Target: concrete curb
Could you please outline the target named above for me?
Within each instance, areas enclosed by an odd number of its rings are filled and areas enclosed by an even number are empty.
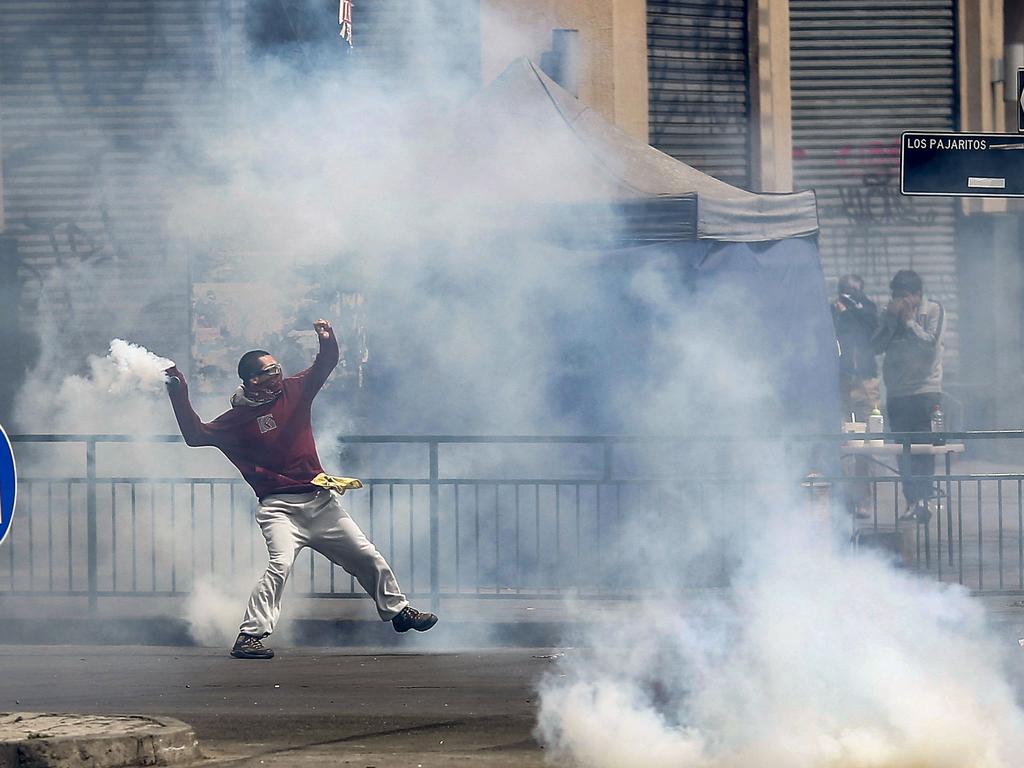
[[[0,714],[0,768],[125,768],[129,766],[176,765],[193,762],[201,757],[193,728],[182,721],[167,717],[107,716],[15,712]]]

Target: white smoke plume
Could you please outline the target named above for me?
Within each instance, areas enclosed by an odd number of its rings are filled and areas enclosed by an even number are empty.
[[[204,575],[195,582],[185,606],[185,616],[192,639],[200,646],[215,647],[223,647],[231,645],[238,633],[238,627],[249,592],[249,587],[237,582],[225,585],[225,580],[211,575]]]
[[[763,536],[751,541],[746,560],[726,598],[684,605],[669,589],[617,627],[602,626],[590,653],[577,654],[543,682],[537,736],[556,754],[588,768],[730,768],[753,764],[775,768],[1009,768],[1024,748],[1024,717],[1005,674],[1001,649],[988,635],[981,606],[960,588],[939,586],[895,570],[875,557],[837,548],[833,538],[769,504],[765,512],[776,517]]]
[[[166,398],[164,391],[164,370],[174,364],[171,360],[161,357],[141,346],[115,337],[105,356],[89,355],[87,362],[87,372],[60,377],[40,368],[33,372],[19,395],[16,410],[19,425],[31,430],[71,433],[113,433],[142,434],[168,431],[173,422],[168,420],[163,403]]]

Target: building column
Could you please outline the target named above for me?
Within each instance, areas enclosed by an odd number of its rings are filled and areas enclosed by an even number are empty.
[[[793,188],[789,2],[785,0],[750,0],[750,22],[749,26],[751,95],[751,178],[754,191],[765,192],[791,192]]]
[[[647,143],[649,139],[649,113],[647,19],[645,0],[613,0],[612,13],[613,55],[613,77],[615,116],[615,123],[626,132]]]
[[[1005,110],[1003,104],[1002,62],[1003,54],[1003,0],[958,0],[958,53],[959,87],[958,100],[960,120],[958,130],[971,133],[992,132],[1003,132],[1005,127]],[[998,199],[964,198],[961,202],[965,214],[1005,212],[1007,208],[1006,201]],[[1008,84],[1012,89],[1016,84]]]

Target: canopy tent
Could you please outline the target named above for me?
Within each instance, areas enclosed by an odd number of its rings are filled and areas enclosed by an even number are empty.
[[[436,132],[436,150],[418,175],[424,186],[419,198],[439,210],[438,249],[458,248],[469,242],[494,273],[542,270],[545,290],[536,294],[535,313],[543,318],[544,377],[521,383],[524,390],[544,389],[554,418],[484,428],[625,433],[669,431],[679,434],[714,434],[786,429],[807,432],[833,431],[839,418],[837,353],[817,244],[818,227],[814,192],[759,195],[723,183],[625,134],[559,86],[528,60],[520,59],[466,103]],[[428,397],[427,380],[447,381],[441,369],[407,383],[399,376],[385,401],[422,402],[421,423],[393,425],[397,429],[474,431],[480,425],[465,418],[456,401]],[[503,358],[504,340],[486,335],[495,331],[481,326],[479,349],[496,350],[488,365],[516,382],[522,366]],[[406,360],[418,351],[398,344],[393,352]],[[394,337],[415,337],[396,327]],[[451,243],[448,236],[454,226],[460,237]],[[432,361],[419,357],[424,372]]]
[[[701,172],[626,134],[557,84],[528,59],[519,58],[465,106],[459,118],[464,127],[459,133],[458,146],[460,153],[479,151],[480,172],[505,194],[519,187],[525,197],[541,194],[545,203],[584,204],[603,199],[623,206],[628,211],[645,210],[645,216],[664,227],[666,214],[687,209],[670,203],[673,199],[694,200],[693,222],[678,221],[680,239],[705,239],[735,242],[762,242],[811,235],[818,231],[815,195],[810,191],[787,194],[759,194],[740,189]],[[629,203],[646,203],[639,210]],[[486,158],[500,158],[489,166]]]
[[[697,382],[695,372],[665,369],[665,359],[678,354],[678,340],[666,339],[663,317],[628,289],[641,269],[660,269],[686,319],[670,333],[699,334],[718,348],[713,363],[688,350],[693,366],[720,366],[720,371],[705,370],[706,377],[738,377],[755,370],[762,380],[746,383],[746,407],[734,407],[721,419],[690,424],[703,432],[785,428],[803,431],[832,431],[839,420],[837,351],[817,245],[818,220],[814,193],[758,194],[739,189],[699,171],[626,134],[554,82],[532,62],[521,57],[466,105],[461,113],[460,162],[476,162],[483,182],[476,192],[518,190],[536,212],[571,209],[575,218],[591,216],[596,225],[603,215],[616,221],[614,234],[593,226],[593,231],[609,236],[601,263],[606,289],[599,312],[567,319],[557,331],[570,351],[566,359],[591,361],[563,372],[559,393],[564,405],[580,414],[583,426],[614,431],[635,430],[628,403],[651,397],[659,382],[676,380],[680,389],[693,393],[692,406],[709,414],[722,411],[708,404],[733,384]],[[601,213],[610,206],[614,216]]]

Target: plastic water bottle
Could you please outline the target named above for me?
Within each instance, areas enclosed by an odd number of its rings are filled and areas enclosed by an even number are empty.
[[[935,433],[937,432],[945,432],[944,419],[944,415],[940,407],[937,403],[932,409],[930,420],[931,432]]]
[[[868,431],[872,433],[880,433],[884,431],[883,415],[877,405],[870,413],[868,419]]]
[[[876,406],[869,415],[867,421],[867,426],[868,432],[880,435],[884,432],[884,427],[883,416],[879,408]],[[877,437],[869,441],[869,445],[873,447],[880,447],[884,445],[884,441],[881,437]]]

